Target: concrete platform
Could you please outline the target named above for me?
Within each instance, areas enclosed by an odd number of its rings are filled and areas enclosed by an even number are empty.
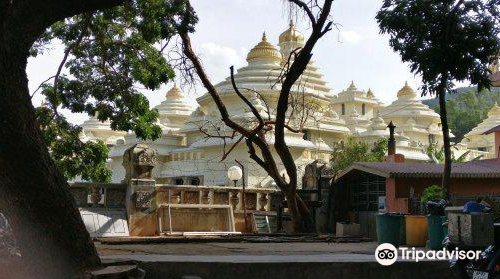
[[[386,279],[399,278],[409,279],[418,278],[455,278],[453,273],[448,270],[448,261],[425,261],[417,263],[408,261],[398,261],[393,265],[386,267],[377,263],[374,257],[374,251],[378,244],[371,242],[365,243],[194,243],[188,244],[184,243],[119,245],[97,245],[102,258],[108,261],[123,260],[132,260],[140,262],[139,266],[147,272],[146,278],[157,279],[179,279],[187,275],[194,275],[206,279],[272,279],[277,278],[296,279],[321,279],[325,278],[346,279],[354,278],[359,279]]]

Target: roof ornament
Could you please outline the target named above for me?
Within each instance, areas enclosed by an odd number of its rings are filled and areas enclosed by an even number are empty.
[[[183,94],[179,87],[178,88],[176,81],[173,86],[166,94],[166,96],[167,98],[172,97],[183,97]]]
[[[380,118],[380,114],[378,109],[375,113],[374,117],[371,120],[372,123],[370,124],[369,128],[372,130],[385,130],[387,126],[385,122],[381,116]]]
[[[367,94],[367,97],[371,99],[374,99],[375,97],[374,93],[371,91],[371,88],[369,88],[366,94]]]
[[[254,47],[251,50],[247,55],[247,62],[249,62],[257,60],[267,60],[279,62],[282,60],[281,54],[278,51],[272,44],[267,41],[267,37],[265,32],[264,31],[262,37],[261,42],[260,42]]]
[[[353,80],[351,80],[351,82],[348,88],[347,87],[347,91],[356,91],[358,90],[356,86],[355,85]]]
[[[409,86],[407,81],[405,81],[405,85],[398,91],[397,96],[398,98],[402,97],[413,98],[415,97],[416,99],[417,95],[416,92]]]
[[[290,20],[289,27],[289,28],[279,35],[279,43],[292,42],[296,42],[300,44],[304,43],[304,36],[297,30],[293,21],[294,20]]]

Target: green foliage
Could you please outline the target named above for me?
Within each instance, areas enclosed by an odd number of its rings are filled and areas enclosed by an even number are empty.
[[[67,122],[63,116],[54,115],[51,110],[45,107],[38,107],[36,111],[37,118],[41,129],[43,138],[58,168],[69,181],[79,176],[86,181],[99,182],[109,182],[112,174],[106,165],[109,149],[103,142],[81,142],[78,136],[81,132],[81,128]]]
[[[451,0],[385,0],[376,16],[381,32],[390,36],[389,42],[391,47],[400,54],[403,62],[408,62],[412,72],[421,76],[423,83],[423,94],[438,92],[439,86],[444,86],[448,91],[453,87],[451,81],[469,81],[473,84],[477,84],[480,89],[490,86],[488,66],[493,60],[500,48],[500,43],[496,36],[500,31],[499,19],[500,15],[499,7],[500,0],[465,0],[461,1]]]
[[[382,139],[375,142],[373,146],[369,146],[367,143],[356,141],[354,138],[350,137],[345,142],[343,141],[333,143],[333,150],[330,161],[335,175],[341,171],[348,167],[355,162],[380,162],[384,160],[387,150],[387,139]]]
[[[441,186],[437,185],[431,185],[423,190],[421,198],[421,203],[425,203],[428,201],[442,199],[444,198],[443,188]]]
[[[500,91],[498,88],[494,88],[490,91],[484,90],[480,92],[476,92],[476,88],[462,88],[457,90],[457,94],[449,95],[454,97],[447,100],[447,107],[448,121],[450,129],[455,134],[455,142],[460,142],[464,137],[464,135],[470,131],[486,118],[488,113],[495,101],[496,102],[500,103]],[[435,104],[434,110],[439,113],[439,106]]]
[[[66,49],[60,70],[54,76],[53,80],[42,85],[41,92],[47,101],[47,108],[38,109],[37,116],[49,149],[58,166],[69,180],[80,174],[83,179],[95,181],[109,181],[109,172],[104,168],[108,150],[104,143],[81,142],[78,138],[81,128],[70,124],[56,111],[61,107],[75,113],[86,113],[104,121],[109,120],[113,130],[134,131],[139,138],[155,140],[161,136],[161,128],[157,125],[158,111],[150,109],[147,98],[137,88],[155,90],[174,78],[174,71],[162,52],[179,29],[183,28],[193,31],[198,18],[186,0],[134,0],[110,9],[78,15],[55,24],[48,29],[31,48],[31,55],[35,56],[45,51],[47,44],[56,39],[62,42]]]

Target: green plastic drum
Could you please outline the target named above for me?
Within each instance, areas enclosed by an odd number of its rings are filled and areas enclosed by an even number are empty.
[[[446,221],[446,217],[444,216],[427,215],[427,227],[429,243],[429,248],[435,250],[439,250],[443,248],[443,244],[442,243],[445,236],[442,224]]]
[[[379,244],[385,243],[389,243],[397,247],[400,245],[401,239],[401,231],[402,223],[404,219],[402,215],[396,214],[376,214],[376,226],[378,241]]]

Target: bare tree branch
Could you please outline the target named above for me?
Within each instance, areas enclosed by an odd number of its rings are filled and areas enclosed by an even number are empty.
[[[236,94],[240,97],[251,110],[254,115],[258,120],[259,122],[258,126],[253,129],[253,130],[249,132],[249,136],[255,134],[264,127],[264,122],[260,114],[252,103],[241,93],[236,85],[234,77],[234,66],[231,66],[230,69],[231,82],[234,90],[235,90]]]
[[[31,94],[30,98],[32,99],[37,92],[42,88],[42,86],[50,80],[54,78],[56,76],[52,76],[48,78],[40,83],[36,90]]]
[[[242,140],[244,139],[244,136],[240,136],[238,140],[234,143],[228,151],[224,153],[221,159],[221,161],[224,161],[227,157],[233,150],[241,141]]]
[[[293,3],[299,7],[304,10],[304,11],[307,15],[313,26],[316,25],[316,18],[313,13],[312,11],[306,3],[302,1],[298,0],[288,0]]]
[[[330,13],[331,7],[333,0],[326,0],[320,11],[320,14],[317,20],[311,20],[312,28],[312,32],[310,36],[307,40],[304,46],[295,58],[291,65],[284,81],[283,81],[277,107],[275,131],[275,139],[274,146],[280,158],[284,165],[290,180],[290,184],[297,184],[297,171],[293,157],[285,141],[285,129],[286,113],[288,109],[288,103],[290,92],[292,87],[306,68],[312,56],[312,50],[319,39],[324,35],[323,31],[324,25]],[[304,2],[296,0],[289,0],[290,2],[295,4],[305,11],[310,18],[312,13],[308,6]],[[291,195],[296,193],[288,193]]]

